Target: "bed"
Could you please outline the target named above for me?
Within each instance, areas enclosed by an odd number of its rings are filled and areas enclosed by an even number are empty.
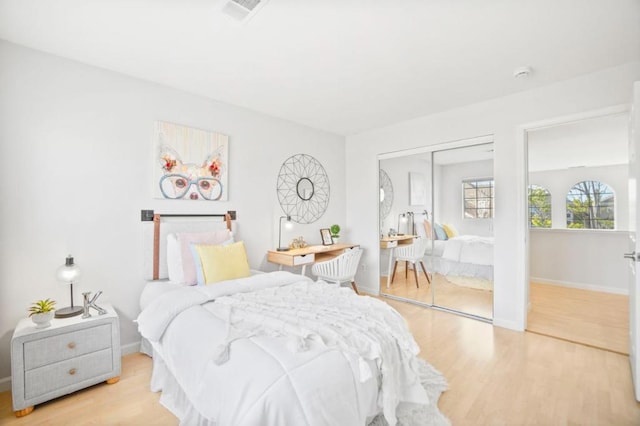
[[[419,350],[402,317],[387,304],[375,298],[358,296],[351,290],[283,271],[263,273],[254,270],[247,276],[219,281],[212,285],[184,285],[163,277],[164,267],[154,262],[155,278],[146,283],[140,299],[141,312],[136,321],[144,342],[143,349],[153,357],[152,391],[162,391],[160,402],[177,416],[182,424],[213,425],[323,425],[449,424],[437,407],[438,398],[447,385],[444,377],[426,362],[417,357]],[[154,257],[161,258],[163,233],[154,229]]]
[[[460,235],[449,225],[451,230],[449,234],[445,232],[435,232],[427,221],[424,221],[424,227],[415,227],[422,230],[421,235],[426,238],[430,238],[432,243],[426,251],[427,264],[430,270],[446,277],[448,281],[462,286],[486,290],[493,290],[493,258],[494,238],[471,235]]]

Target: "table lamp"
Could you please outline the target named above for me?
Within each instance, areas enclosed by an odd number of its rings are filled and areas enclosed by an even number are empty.
[[[277,251],[287,251],[290,249],[287,247],[282,247],[281,244],[282,223],[282,219],[286,219],[285,228],[287,229],[291,229],[292,227],[291,216],[287,215],[288,216],[282,216],[280,217],[279,226],[279,239]]]
[[[69,254],[66,259],[65,264],[58,268],[56,275],[57,279],[62,283],[71,285],[70,286],[71,306],[55,310],[55,318],[63,318],[72,317],[80,314],[84,311],[82,306],[74,306],[73,297],[73,283],[77,281],[81,275],[79,266],[74,263],[74,258]]]

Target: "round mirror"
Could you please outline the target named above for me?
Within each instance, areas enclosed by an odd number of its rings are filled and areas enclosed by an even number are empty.
[[[386,172],[382,169],[380,169],[379,174],[380,196],[380,219],[386,218],[390,211],[393,203],[394,194],[393,191],[393,186],[391,180]]]
[[[313,197],[314,193],[314,186],[312,182],[309,178],[304,177],[299,179],[297,183],[296,188],[297,194],[300,199],[307,201]]]
[[[325,212],[328,205],[330,193],[329,179],[322,165],[312,156],[305,154],[297,154],[288,158],[282,165],[278,176],[277,187],[278,200],[284,213],[292,217],[292,222],[303,224],[309,224],[318,220]]]

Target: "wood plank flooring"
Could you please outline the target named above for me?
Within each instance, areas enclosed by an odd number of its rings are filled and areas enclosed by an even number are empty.
[[[429,304],[434,304],[478,316],[491,319],[493,315],[493,291],[484,290],[466,287],[449,282],[444,275],[436,274],[431,275],[431,285],[423,274],[418,276],[419,288],[416,287],[413,271],[409,271],[407,279],[403,270],[398,269],[394,280],[389,289],[386,288],[387,276],[381,276],[381,292],[387,294],[414,300]]]
[[[530,288],[530,298],[531,308],[528,314],[527,330],[534,332],[613,351],[625,354],[629,354],[629,307],[628,296],[563,287],[545,284],[531,283]]]
[[[634,400],[627,356],[536,334],[511,331],[470,319],[439,311],[385,299],[405,317],[422,351],[420,355],[443,373],[449,382],[449,390],[442,395],[438,406],[457,425],[640,425],[640,404]],[[152,360],[142,354],[134,354],[123,357],[123,370],[120,382],[113,385],[100,384],[83,391],[37,406],[32,414],[16,420],[11,410],[10,392],[0,393],[0,425],[178,425],[178,420],[158,403],[159,395],[149,391]]]

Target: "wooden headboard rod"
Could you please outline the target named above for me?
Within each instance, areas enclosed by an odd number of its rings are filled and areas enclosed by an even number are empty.
[[[232,232],[232,227],[231,223],[232,217],[232,213],[235,220],[235,211],[224,214],[162,214],[154,213],[153,216],[154,227],[153,248],[153,280],[159,280],[159,265],[160,243],[160,223],[162,217],[219,217],[224,218],[228,230]]]

